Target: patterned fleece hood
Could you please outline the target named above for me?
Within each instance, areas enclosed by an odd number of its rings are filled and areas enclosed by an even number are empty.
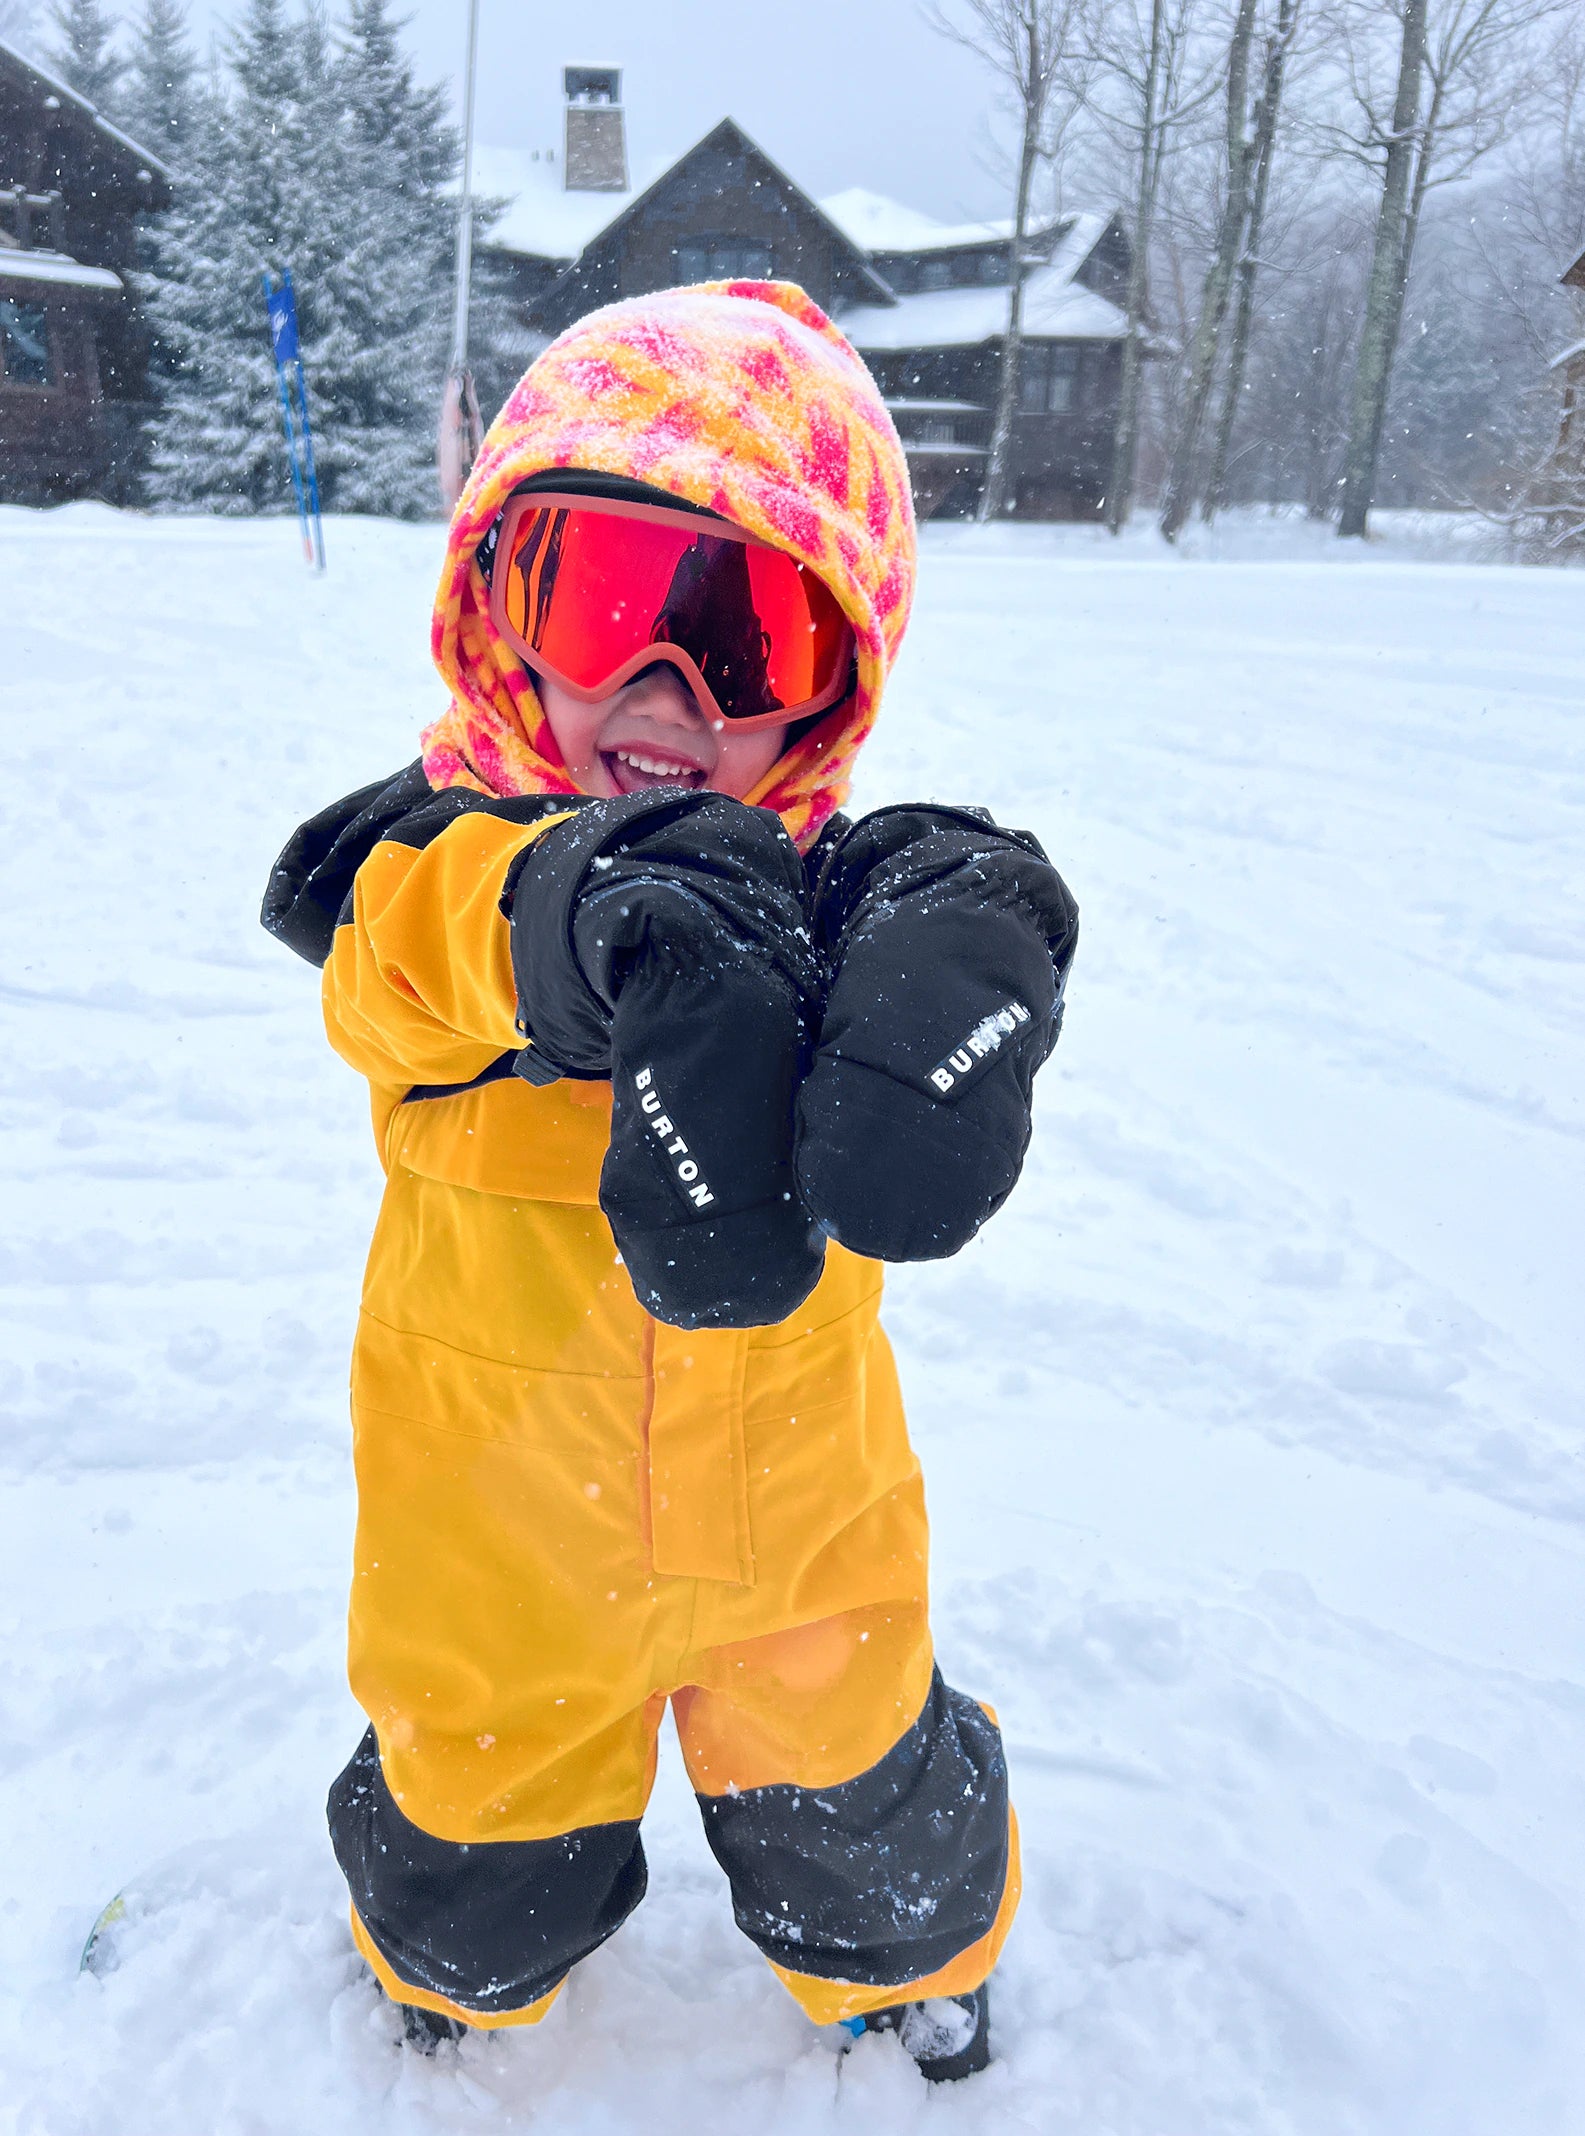
[[[715,512],[798,559],[824,579],[855,631],[858,691],[785,752],[748,799],[779,812],[795,841],[806,847],[847,795],[856,753],[870,731],[908,620],[915,577],[915,530],[904,454],[873,379],[849,343],[799,287],[790,283],[735,281],[672,290],[596,310],[555,340],[530,367],[490,428],[454,515],[433,615],[432,654],[452,703],[423,737],[423,762],[431,787],[467,786],[497,796],[575,792],[528,674],[492,625],[476,549],[515,487],[534,474],[562,467],[631,478]]]

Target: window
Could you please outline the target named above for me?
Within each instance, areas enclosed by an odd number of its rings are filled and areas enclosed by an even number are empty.
[[[954,444],[956,440],[956,428],[952,421],[941,417],[928,417],[919,424],[918,442],[934,444]]]
[[[952,281],[950,260],[935,258],[924,261],[921,266],[919,278],[920,291],[940,291],[949,288]]]
[[[1026,343],[1021,350],[1020,407],[1023,412],[1037,414],[1071,412],[1078,403],[1078,350],[1046,343]]]
[[[678,279],[683,283],[743,279],[769,279],[773,272],[772,248],[761,242],[730,238],[711,238],[680,244],[676,249]]]
[[[10,298],[0,297],[0,370],[8,384],[48,388],[55,382],[46,312],[42,306],[20,303]]]

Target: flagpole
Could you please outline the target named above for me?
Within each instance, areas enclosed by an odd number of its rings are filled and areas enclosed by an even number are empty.
[[[463,105],[463,139],[452,344],[442,406],[438,458],[440,485],[447,510],[453,509],[482,440],[478,407],[468,363],[468,345],[472,252],[472,179],[479,0],[468,0],[468,25]]]
[[[472,174],[479,0],[469,0],[468,25],[464,102],[461,206],[458,233],[451,367],[457,371],[466,367],[471,286],[472,228]]]

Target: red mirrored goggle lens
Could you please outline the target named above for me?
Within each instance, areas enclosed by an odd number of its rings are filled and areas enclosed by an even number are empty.
[[[508,507],[494,562],[491,611],[522,657],[578,690],[597,694],[636,673],[649,649],[667,645],[688,656],[723,717],[731,720],[793,717],[825,709],[846,685],[852,635],[833,597],[818,576],[778,549],[665,508],[545,497],[521,498]]]

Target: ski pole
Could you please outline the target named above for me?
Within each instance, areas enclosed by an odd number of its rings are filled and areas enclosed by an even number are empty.
[[[277,356],[275,364],[288,464],[294,491],[306,561],[313,562],[306,502],[299,458],[286,366]],[[272,327],[272,344],[278,344],[278,331],[276,327],[276,308],[269,272],[261,273],[262,287]]]
[[[317,567],[322,572],[325,568],[325,551],[305,374],[299,349],[296,361],[296,373],[303,433],[305,467],[312,515]],[[295,300],[290,271],[286,270],[282,278],[295,316]]]

